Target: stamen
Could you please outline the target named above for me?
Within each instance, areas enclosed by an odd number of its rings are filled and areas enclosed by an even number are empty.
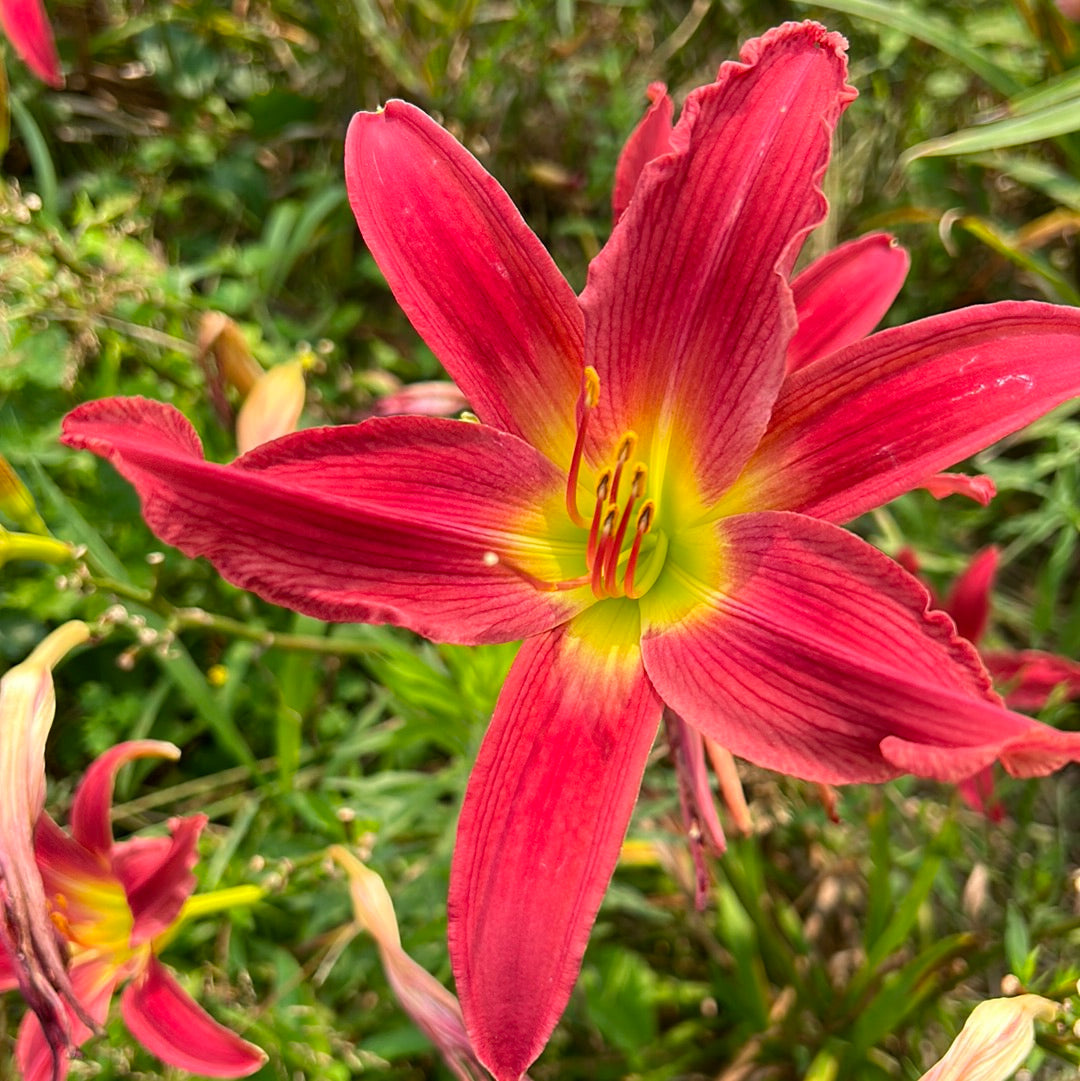
[[[566,493],[566,505],[569,516],[576,525],[584,528],[587,524],[577,507],[577,486],[589,417],[599,401],[599,378],[594,368],[586,366],[583,373],[583,382],[578,404],[577,433],[567,480]]]
[[[611,505],[604,518],[591,572],[591,584],[594,595],[599,598],[604,597],[603,582],[603,574],[607,560],[607,554],[608,546],[611,542],[617,508]]]
[[[649,499],[642,507],[638,515],[634,540],[629,555],[624,578],[624,594],[631,599],[636,599],[642,594],[634,592],[634,579],[641,546],[644,537],[650,530],[655,509],[655,503]]]
[[[606,470],[601,475],[596,487],[596,500],[586,550],[586,566],[591,571],[596,553],[598,543],[600,524],[611,481],[611,474],[610,470]]]
[[[577,579],[563,580],[552,582],[536,577],[522,568],[489,550],[483,554],[483,563],[490,568],[501,565],[541,592],[550,592],[565,591],[589,584],[593,577],[588,574],[581,576]]]
[[[644,492],[647,469],[643,464],[639,463],[635,466],[630,495],[622,514],[612,542],[608,550],[603,578],[609,595],[618,597],[617,570],[620,556],[634,505]]]
[[[623,438],[619,446],[616,457],[616,464],[609,499],[612,504],[616,503],[618,499],[619,484],[624,466],[635,450],[638,438],[636,433],[631,430]]]

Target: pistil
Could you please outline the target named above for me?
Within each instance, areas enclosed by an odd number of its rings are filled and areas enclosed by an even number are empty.
[[[599,378],[595,369],[589,365],[584,368],[582,387],[577,407],[577,433],[567,478],[566,495],[566,505],[569,516],[576,525],[585,528],[587,523],[577,507],[577,488],[589,419],[599,400]]]

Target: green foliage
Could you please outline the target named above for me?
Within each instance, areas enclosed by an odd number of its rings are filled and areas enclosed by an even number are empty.
[[[231,315],[260,365],[312,357],[304,425],[355,421],[389,385],[439,374],[355,234],[340,169],[348,115],[401,95],[438,115],[503,184],[576,286],[609,232],[611,180],[619,147],[641,114],[647,83],[662,77],[677,95],[708,79],[744,38],[808,12],[848,33],[860,96],[845,119],[827,186],[833,214],[808,246],[814,253],[871,228],[894,229],[912,252],[913,273],[891,321],[1005,296],[1080,300],[1075,241],[1080,202],[1076,109],[1080,33],[1049,4],[836,0],[826,3],[558,3],[340,0],[51,4],[69,84],[56,94],[11,70],[11,142],[0,183],[0,449],[30,488],[52,533],[80,549],[68,567],[11,562],[0,576],[0,659],[20,660],[51,625],[74,616],[93,622],[96,641],[59,672],[58,717],[49,751],[53,806],[63,808],[89,758],[120,739],[158,737],[183,748],[179,764],[142,764],[119,781],[118,833],[156,827],[170,815],[202,811],[212,818],[197,871],[204,891],[254,883],[266,890],[262,902],[188,925],[164,955],[200,1000],[271,1055],[259,1078],[449,1077],[394,1001],[371,940],[355,933],[345,884],[325,860],[326,846],[342,842],[361,852],[391,887],[406,949],[447,983],[445,897],[456,815],[476,750],[515,648],[435,646],[392,628],[331,626],[276,609],[221,582],[208,566],[156,548],[129,489],[106,465],[57,446],[58,418],[78,401],[124,392],[172,402],[191,418],[216,460],[233,456],[232,397],[201,364],[197,329],[207,311]],[[698,913],[669,762],[661,754],[649,771],[629,840],[645,858],[625,859],[605,900],[574,998],[533,1078],[736,1077],[752,1081],[912,1081],[958,1030],[973,1001],[1000,993],[1003,978],[1058,1000],[1074,994],[1080,971],[1076,770],[1043,782],[999,781],[1006,819],[991,826],[947,790],[910,781],[844,793],[833,824],[813,787],[744,770],[757,830],[710,863],[709,905]],[[988,508],[911,492],[857,527],[891,555],[913,548],[939,595],[981,545],[1003,548],[991,645],[1079,654],[1080,415],[1074,404],[979,456],[971,466],[994,477],[1000,494]],[[115,1018],[72,1077],[161,1076]],[[1038,1081],[1071,1077],[1080,1053],[1066,1025],[1041,1031]],[[7,1077],[18,1005],[6,995],[0,1073]],[[1043,719],[1066,728],[1080,725],[1077,705],[1052,700]]]

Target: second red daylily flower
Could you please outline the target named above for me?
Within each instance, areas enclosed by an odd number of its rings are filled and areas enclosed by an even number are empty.
[[[174,745],[147,740],[118,744],[89,767],[74,797],[71,834],[64,833],[43,810],[45,795],[45,746],[56,708],[51,669],[89,634],[86,625],[75,620],[60,627],[41,642],[26,661],[5,673],[0,685],[0,991],[19,988],[29,1008],[17,1035],[16,1058],[24,1081],[63,1081],[71,1053],[104,1021],[114,989],[127,980],[120,1004],[128,1026],[142,1044],[168,1062],[208,1076],[239,1077],[255,1071],[265,1060],[263,1053],[216,1023],[191,1000],[157,959],[156,952],[184,917],[258,899],[262,891],[244,886],[191,899],[197,839],[207,820],[202,814],[170,822],[170,838],[138,838],[115,844],[109,819],[114,774],[125,763],[143,757],[179,757]]]
[[[103,1024],[115,989],[125,983],[120,1004],[124,1020],[137,1041],[165,1062],[207,1077],[244,1077],[261,1067],[267,1056],[216,1022],[195,1003],[157,958],[157,950],[174,931],[195,885],[196,842],[208,819],[200,814],[171,820],[169,837],[114,841],[109,817],[114,775],[124,763],[147,757],[179,757],[173,744],[143,740],[120,743],[90,765],[75,795],[68,835],[45,813],[38,820],[34,839],[36,864],[50,920],[67,955],[67,1034],[63,1044],[44,1029],[37,1013],[28,1013],[21,1024],[15,1053],[24,1081],[61,1081],[67,1075],[68,1053],[92,1035],[88,1022]],[[18,955],[0,949],[0,992],[24,984]],[[221,891],[229,896],[214,898],[224,906],[242,899],[236,891]]]
[[[190,555],[207,555],[230,581],[322,619],[396,623],[437,640],[471,643],[526,639],[505,684],[465,795],[450,885],[450,947],[464,1018],[478,1056],[500,1080],[518,1078],[539,1053],[568,1000],[595,915],[616,861],[663,707],[734,753],[776,770],[830,783],[884,780],[907,771],[955,781],[997,758],[1016,774],[1043,774],[1080,755],[1080,739],[1003,709],[975,653],[907,572],[838,525],[889,500],[1080,391],[1080,311],[1032,302],[967,309],[875,334],[787,374],[796,318],[789,278],[801,242],[826,211],[819,185],[837,118],[850,99],[843,38],[806,22],[786,25],[749,44],[714,82],[691,93],[666,144],[643,149],[619,220],[578,299],[494,179],[443,128],[405,102],[353,118],[346,146],[346,181],[360,230],[402,306],[467,398],[482,423],[404,416],[287,436],[224,466],[205,462],[192,427],[171,407],[132,398],[86,404],[66,418],[64,441],[107,457],[138,489],[149,526]]]

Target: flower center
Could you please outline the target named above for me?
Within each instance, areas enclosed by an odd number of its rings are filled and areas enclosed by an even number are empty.
[[[118,967],[138,952],[130,946],[133,918],[121,883],[105,879],[88,879],[77,882],[73,877],[63,876],[67,881],[50,883],[54,890],[50,899],[50,918],[66,942],[73,962],[90,957],[100,958]]]
[[[584,574],[557,580],[532,574],[506,555],[490,550],[484,553],[484,562],[490,566],[502,565],[543,592],[568,591],[589,585],[596,599],[621,598],[638,599],[652,588],[663,569],[669,546],[667,535],[657,526],[658,514],[657,500],[648,496],[648,465],[637,457],[638,434],[630,429],[623,434],[609,463],[599,470],[593,489],[592,511],[583,515],[579,503],[582,467],[590,419],[598,405],[600,392],[599,376],[592,366],[584,368],[582,388],[576,407],[576,436],[565,487],[565,509],[573,528],[569,532],[559,529],[556,544],[571,562],[563,567],[570,569],[580,553],[584,555]]]
[[[619,441],[612,462],[600,472],[594,488],[595,497],[591,517],[582,516],[578,503],[579,477],[590,417],[598,405],[600,389],[599,378],[594,368],[586,366],[577,409],[577,433],[566,485],[566,508],[571,521],[588,532],[585,551],[586,574],[578,581],[588,583],[597,599],[621,597],[638,598],[651,588],[662,570],[668,541],[662,531],[652,532],[657,514],[656,501],[647,497],[648,467],[635,457],[639,436],[633,431],[627,431]]]

